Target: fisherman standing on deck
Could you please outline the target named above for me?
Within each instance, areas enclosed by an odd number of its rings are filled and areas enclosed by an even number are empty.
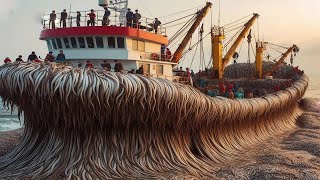
[[[133,17],[134,14],[133,13],[130,8],[128,8],[128,12],[126,14],[127,23],[127,27],[132,27]]]
[[[108,26],[110,21],[109,22],[109,17],[111,13],[106,6],[105,8],[104,6],[105,12],[103,17],[102,26]]]
[[[16,59],[16,62],[20,62],[19,63],[23,62],[22,57],[22,55],[18,55],[20,56]]]
[[[77,11],[77,15],[76,19],[77,27],[80,27],[81,18],[81,14],[80,11]]]
[[[61,62],[61,63],[65,61],[65,55],[61,49],[60,52],[57,56],[56,58],[56,62]]]
[[[33,50],[32,54],[29,55],[27,61],[33,61],[37,59],[38,59],[38,58],[34,51]]]
[[[139,29],[139,22],[140,24],[139,20],[141,19],[141,14],[137,11],[139,10],[135,10],[135,14],[133,16],[133,23],[134,23],[133,27],[138,27]]]
[[[50,15],[49,24],[49,30],[50,28],[51,23],[52,25],[52,29],[55,29],[55,26],[56,16],[54,9]]]
[[[154,28],[153,26],[155,33],[156,34],[158,34],[158,28],[161,24],[161,22],[157,19],[159,18],[155,18],[154,22],[153,23]]]
[[[66,9],[63,9],[63,12],[61,12],[60,21],[60,29],[61,27],[61,21],[63,24],[63,28],[66,28],[66,24],[67,14]]]
[[[87,26],[91,26],[89,25],[94,26],[95,26],[95,20],[96,16],[94,12],[96,12],[92,9],[91,8],[91,13],[87,14],[89,17],[90,18],[87,22]]]

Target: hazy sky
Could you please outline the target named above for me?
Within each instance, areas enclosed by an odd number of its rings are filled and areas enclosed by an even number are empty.
[[[301,51],[297,59],[297,63],[309,73],[320,73],[319,69],[320,53],[320,0],[243,0],[239,1],[233,0],[221,0],[221,23],[222,25],[255,12],[261,15],[259,19],[260,38],[266,41],[289,46],[296,44],[300,47]],[[0,49],[0,58],[1,62],[7,56],[14,60],[21,53],[25,58],[34,50],[38,55],[45,56],[47,49],[45,43],[39,40],[39,36],[42,29],[41,20],[41,14],[50,12],[54,9],[58,12],[65,8],[68,9],[71,3],[73,11],[80,10],[98,9],[97,0],[68,0],[5,0],[0,0],[0,23],[1,29],[0,38],[1,42]],[[207,1],[201,0],[163,0],[159,1],[151,0],[132,0],[128,3],[131,9],[139,9],[144,16],[151,17],[162,17],[162,23],[171,20],[166,15],[203,5]],[[212,1],[213,5],[212,13],[214,25],[218,23],[218,0]],[[174,29],[168,29],[169,35],[174,33]],[[210,45],[206,43],[205,47],[207,50]],[[206,22],[210,24],[210,15]]]

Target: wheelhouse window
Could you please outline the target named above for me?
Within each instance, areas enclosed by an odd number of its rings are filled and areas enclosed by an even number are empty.
[[[45,41],[47,42],[48,49],[50,49],[51,51],[52,47],[50,40]]]
[[[139,41],[138,44],[138,51],[141,52],[145,52],[145,42],[143,41]]]
[[[163,75],[164,73],[163,65],[157,65],[157,75]]]
[[[138,41],[136,40],[132,40],[132,50],[134,51],[138,51]]]
[[[93,37],[86,37],[86,41],[87,41],[88,48],[95,48]]]
[[[124,37],[117,37],[117,42],[118,48],[123,48],[121,49],[125,48],[125,44]]]
[[[108,37],[108,47],[111,48],[116,48],[115,39],[115,37]]]
[[[103,37],[95,37],[96,41],[97,48],[104,48],[104,44]]]
[[[75,37],[71,37],[70,39],[72,47],[73,48],[78,48],[78,45]]]
[[[57,49],[57,47],[55,39],[51,39],[52,44],[54,49]]]
[[[68,38],[63,38],[63,43],[64,41],[65,48],[69,49],[71,46],[70,47],[70,42]]]
[[[56,38],[57,45],[59,49],[62,49],[62,43],[60,38]]]
[[[86,40],[82,37],[78,37],[79,47],[82,48],[86,48],[85,41]]]

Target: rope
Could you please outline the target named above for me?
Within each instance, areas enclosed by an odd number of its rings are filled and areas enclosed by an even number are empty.
[[[178,26],[182,24],[184,24],[188,21],[185,21],[183,22],[169,26],[164,27],[168,29],[170,28]]]
[[[192,61],[190,65],[190,69],[193,64],[195,57],[198,47],[198,43],[195,50],[192,60]],[[183,56],[184,56],[184,55],[183,54]]]
[[[269,45],[270,48],[277,52],[281,54],[284,54],[282,52],[270,46]]]
[[[195,22],[195,16],[197,15],[194,15],[187,23],[174,34],[169,40],[169,44],[173,43],[171,42],[173,41],[180,35],[181,35],[182,32],[186,30],[186,28],[188,28],[191,24],[194,20]]]
[[[287,47],[275,44],[271,43],[268,42],[267,45],[271,45],[275,46],[286,49],[289,49],[289,47]]]
[[[224,27],[225,31],[226,30],[230,29],[236,26],[240,26],[238,25],[244,26],[244,24],[245,24],[249,21],[243,21],[241,22],[240,22],[231,26],[227,27]]]
[[[242,20],[248,17],[252,16],[252,14],[249,15],[234,21],[223,26],[224,27],[228,26],[232,24]]]
[[[227,31],[225,31],[225,34],[229,34],[229,33],[244,27],[243,25],[236,27],[233,29],[231,29]]]
[[[205,6],[202,5],[200,6],[199,6],[185,10],[178,12],[174,13],[164,16],[157,17],[159,18],[157,19],[162,18],[168,17],[178,14],[182,14],[180,13],[186,12],[191,10],[200,8],[201,6],[203,8]]]
[[[193,14],[190,14],[181,18],[177,19],[174,20],[163,24],[161,25],[164,26],[168,24],[170,24],[177,21],[184,19],[193,15],[196,15],[196,13],[191,13]]]
[[[190,48],[186,51],[183,53],[181,57],[185,56],[188,52],[189,52],[196,46],[201,42],[199,41],[197,42],[193,45],[190,47],[192,48]],[[203,40],[207,37],[209,37],[207,36],[211,34],[211,32],[209,32],[206,36],[201,39],[202,40]]]
[[[235,37],[239,34],[240,34],[240,33],[242,29],[242,28],[232,37],[231,38],[224,46],[224,48],[230,44]],[[243,27],[244,29],[244,26]]]

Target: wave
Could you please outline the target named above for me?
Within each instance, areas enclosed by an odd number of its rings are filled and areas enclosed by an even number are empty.
[[[212,178],[212,173],[219,163],[239,157],[244,149],[269,137],[296,127],[295,121],[301,112],[298,106],[298,101],[303,97],[308,85],[308,76],[302,76],[290,87],[285,90],[259,98],[252,99],[232,100],[224,98],[212,98],[205,95],[193,87],[171,82],[163,79],[151,78],[138,75],[114,73],[96,70],[89,70],[79,69],[57,64],[43,64],[23,63],[21,64],[6,64],[0,68],[0,95],[7,105],[17,105],[19,113],[24,113],[25,130],[21,144],[10,153],[0,158],[0,178],[7,177],[32,178],[40,179],[45,178],[76,178],[89,179],[124,178],[164,178],[183,177],[188,178],[205,177]]]

